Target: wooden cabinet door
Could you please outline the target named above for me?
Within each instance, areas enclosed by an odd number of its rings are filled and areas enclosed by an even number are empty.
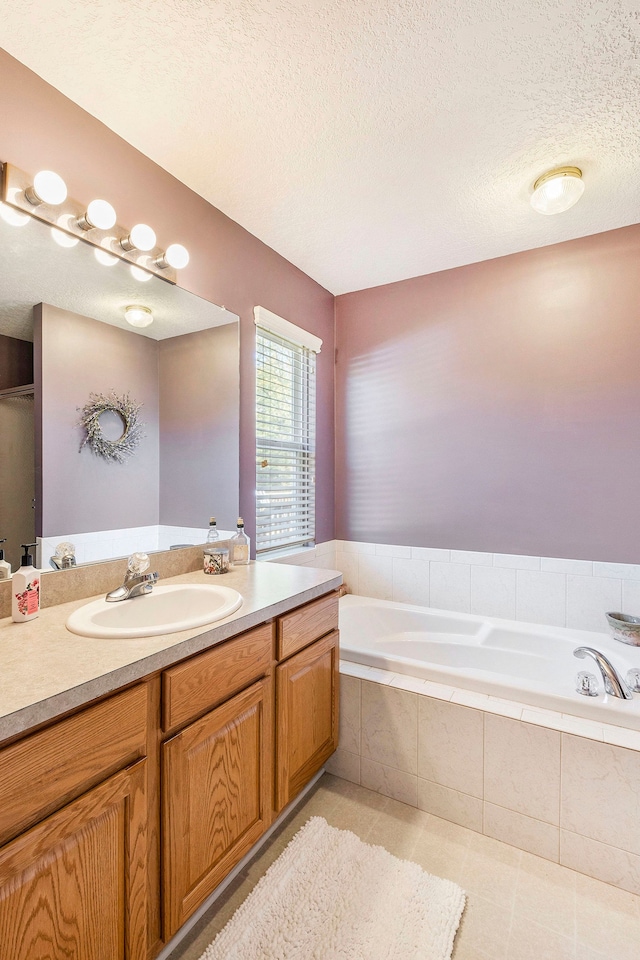
[[[320,768],[337,747],[338,725],[339,659],[338,630],[296,654],[276,668],[276,812],[280,811],[289,803]]]
[[[191,725],[163,745],[163,796],[164,934],[168,940],[208,896],[269,826],[272,813],[272,774],[273,760],[272,737],[273,718],[271,678],[264,678]]]
[[[146,761],[142,760],[108,779],[0,849],[0,956],[12,960],[143,960],[147,954],[146,794]]]

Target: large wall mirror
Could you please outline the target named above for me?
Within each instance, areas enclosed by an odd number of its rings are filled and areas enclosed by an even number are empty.
[[[78,563],[125,555],[135,549],[149,550],[204,541],[209,515],[216,515],[220,528],[233,529],[239,511],[239,317],[154,276],[144,283],[134,278],[128,265],[118,260],[107,266],[97,261],[93,247],[81,242],[69,249],[57,245],[48,226],[32,218],[21,226],[0,222],[0,535],[13,570],[19,563],[19,544],[41,538],[40,564],[46,568],[57,541],[74,540]],[[122,463],[108,461],[81,445],[84,435],[78,417],[92,394],[112,394],[139,403],[144,436],[133,454]],[[127,324],[125,306],[142,305],[153,311],[153,324],[139,329]],[[115,439],[122,426],[117,416],[105,415],[101,423],[106,438]]]

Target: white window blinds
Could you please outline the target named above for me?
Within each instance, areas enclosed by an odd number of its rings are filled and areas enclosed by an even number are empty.
[[[315,536],[315,427],[316,353],[310,348],[257,325],[256,334],[257,375],[256,394],[256,555],[281,548],[312,543]],[[256,307],[256,324],[259,324],[258,311]]]

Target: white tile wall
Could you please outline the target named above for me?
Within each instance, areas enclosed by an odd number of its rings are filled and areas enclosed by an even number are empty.
[[[566,578],[565,574],[530,570],[518,570],[516,576],[516,620],[556,626],[566,626]]]
[[[489,566],[471,566],[471,613],[500,618],[515,619],[516,607],[516,570],[505,568]]]
[[[602,629],[601,625],[604,621],[603,612],[620,610],[622,602],[622,581],[618,579],[603,578],[594,576],[584,576],[568,575],[567,580],[567,620],[569,626],[587,630]]]
[[[430,586],[431,606],[438,608],[462,612],[470,612],[471,604],[471,566],[467,563],[434,561],[430,563]]]
[[[288,551],[278,555],[265,558],[265,562],[269,562],[282,564],[303,565],[318,567],[325,569],[337,569],[336,564],[336,541],[327,541],[311,547],[305,547]]]
[[[76,549],[76,559],[78,563],[93,562],[110,558],[125,557],[136,551],[141,552],[150,552],[169,549],[172,544],[188,543],[193,544],[204,543],[208,529],[166,525],[148,525],[146,526],[81,533],[67,532],[45,538],[38,538],[37,564],[43,568],[49,568],[49,558],[53,555],[58,544],[67,541],[72,542]],[[234,535],[235,531],[219,530],[220,540]]]
[[[627,613],[640,615],[640,564],[633,564],[500,554],[336,540],[332,542],[334,567],[342,572],[349,592],[373,597],[535,623],[606,632],[605,611],[622,610]]]

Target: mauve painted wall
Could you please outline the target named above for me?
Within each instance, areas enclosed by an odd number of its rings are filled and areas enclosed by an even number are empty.
[[[36,400],[40,397],[41,419],[40,429],[41,443],[42,511],[41,526],[37,531],[44,537],[68,532],[78,533],[159,523],[159,430],[158,351],[156,341],[95,320],[43,304],[35,318]],[[141,405],[140,418],[145,424],[145,435],[134,455],[121,464],[108,462],[94,454],[88,446],[78,450],[84,433],[77,424],[78,412],[88,401],[91,393],[108,393],[113,390],[119,395],[128,393]]]
[[[159,341],[160,425],[160,524],[206,527],[210,515],[215,514],[220,529],[235,529],[238,509],[239,403],[238,324],[232,323],[199,332]]]
[[[66,179],[70,194],[80,200],[102,195],[115,205],[121,224],[148,222],[155,228],[161,243],[182,242],[192,251],[191,263],[180,275],[181,286],[240,315],[241,328],[240,505],[250,534],[255,530],[255,414],[253,306],[260,305],[304,327],[325,341],[318,363],[317,482],[316,499],[317,537],[320,542],[334,536],[334,383],[333,379],[334,299],[329,292],[92,117],[6,53],[0,49],[0,158],[29,171],[52,167]],[[175,135],[167,128],[167,137]]]
[[[348,539],[448,548],[639,563],[640,555],[640,225],[338,297],[336,301],[337,359],[337,537]]]

